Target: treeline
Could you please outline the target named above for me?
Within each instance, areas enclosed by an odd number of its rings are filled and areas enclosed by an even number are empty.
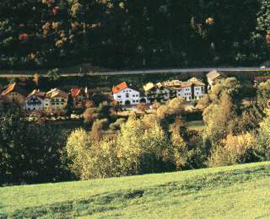
[[[53,68],[67,66],[87,62],[91,63],[96,66],[114,68],[146,68],[218,65],[255,65],[269,59],[268,45],[270,41],[269,25],[270,0],[244,0],[240,1],[230,0],[217,1],[213,0],[169,0],[165,1],[135,0],[42,0],[35,1],[29,0],[20,1],[14,0],[3,0],[0,4],[0,68],[5,69],[22,69]]]

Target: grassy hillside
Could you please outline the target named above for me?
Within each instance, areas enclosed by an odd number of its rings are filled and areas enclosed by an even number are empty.
[[[221,218],[270,218],[270,163],[264,163],[252,164],[181,172],[138,176],[76,182],[38,185],[5,187],[0,188],[0,218],[10,217],[15,218],[19,217],[58,218],[74,217],[89,218],[117,218],[121,217],[128,218]]]

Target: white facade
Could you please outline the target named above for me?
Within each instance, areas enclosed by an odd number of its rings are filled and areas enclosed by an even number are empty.
[[[205,90],[204,86],[194,86],[194,99],[200,100],[198,99],[200,99],[204,96],[205,92]]]
[[[205,86],[189,86],[191,87],[180,88],[182,89],[177,89],[177,93],[176,96],[180,98],[184,98],[186,101],[190,101],[194,99],[197,100],[201,99],[204,95],[205,94],[204,87]]]
[[[182,98],[183,98],[187,101],[190,101],[192,98],[192,91],[191,87],[186,87],[184,88],[178,89],[177,92],[177,97]]]
[[[140,97],[140,93],[137,91],[133,89],[129,88],[126,88],[118,92],[113,94],[114,100],[118,101],[120,104],[121,105],[134,105],[139,104],[142,98]]]
[[[38,96],[37,95],[34,95],[30,96],[30,97],[26,99],[25,104],[25,110],[30,111],[35,111],[35,110],[39,111],[43,110],[44,106],[44,100]]]

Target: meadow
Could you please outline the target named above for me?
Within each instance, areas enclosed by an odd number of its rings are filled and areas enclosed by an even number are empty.
[[[84,181],[49,184],[28,185],[4,187],[0,188],[0,218],[69,218],[73,217],[78,218],[195,218],[270,218],[270,191],[269,187],[270,181],[270,163],[266,162],[224,167],[185,171],[172,173],[156,174]]]

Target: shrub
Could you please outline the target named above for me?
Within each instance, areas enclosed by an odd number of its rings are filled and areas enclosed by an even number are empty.
[[[249,133],[248,133],[236,136],[228,135],[226,139],[221,143],[224,143],[213,148],[212,153],[209,159],[208,164],[210,167],[231,165],[239,163],[253,162],[257,160],[256,159],[254,155],[256,143],[255,139],[253,135]]]

